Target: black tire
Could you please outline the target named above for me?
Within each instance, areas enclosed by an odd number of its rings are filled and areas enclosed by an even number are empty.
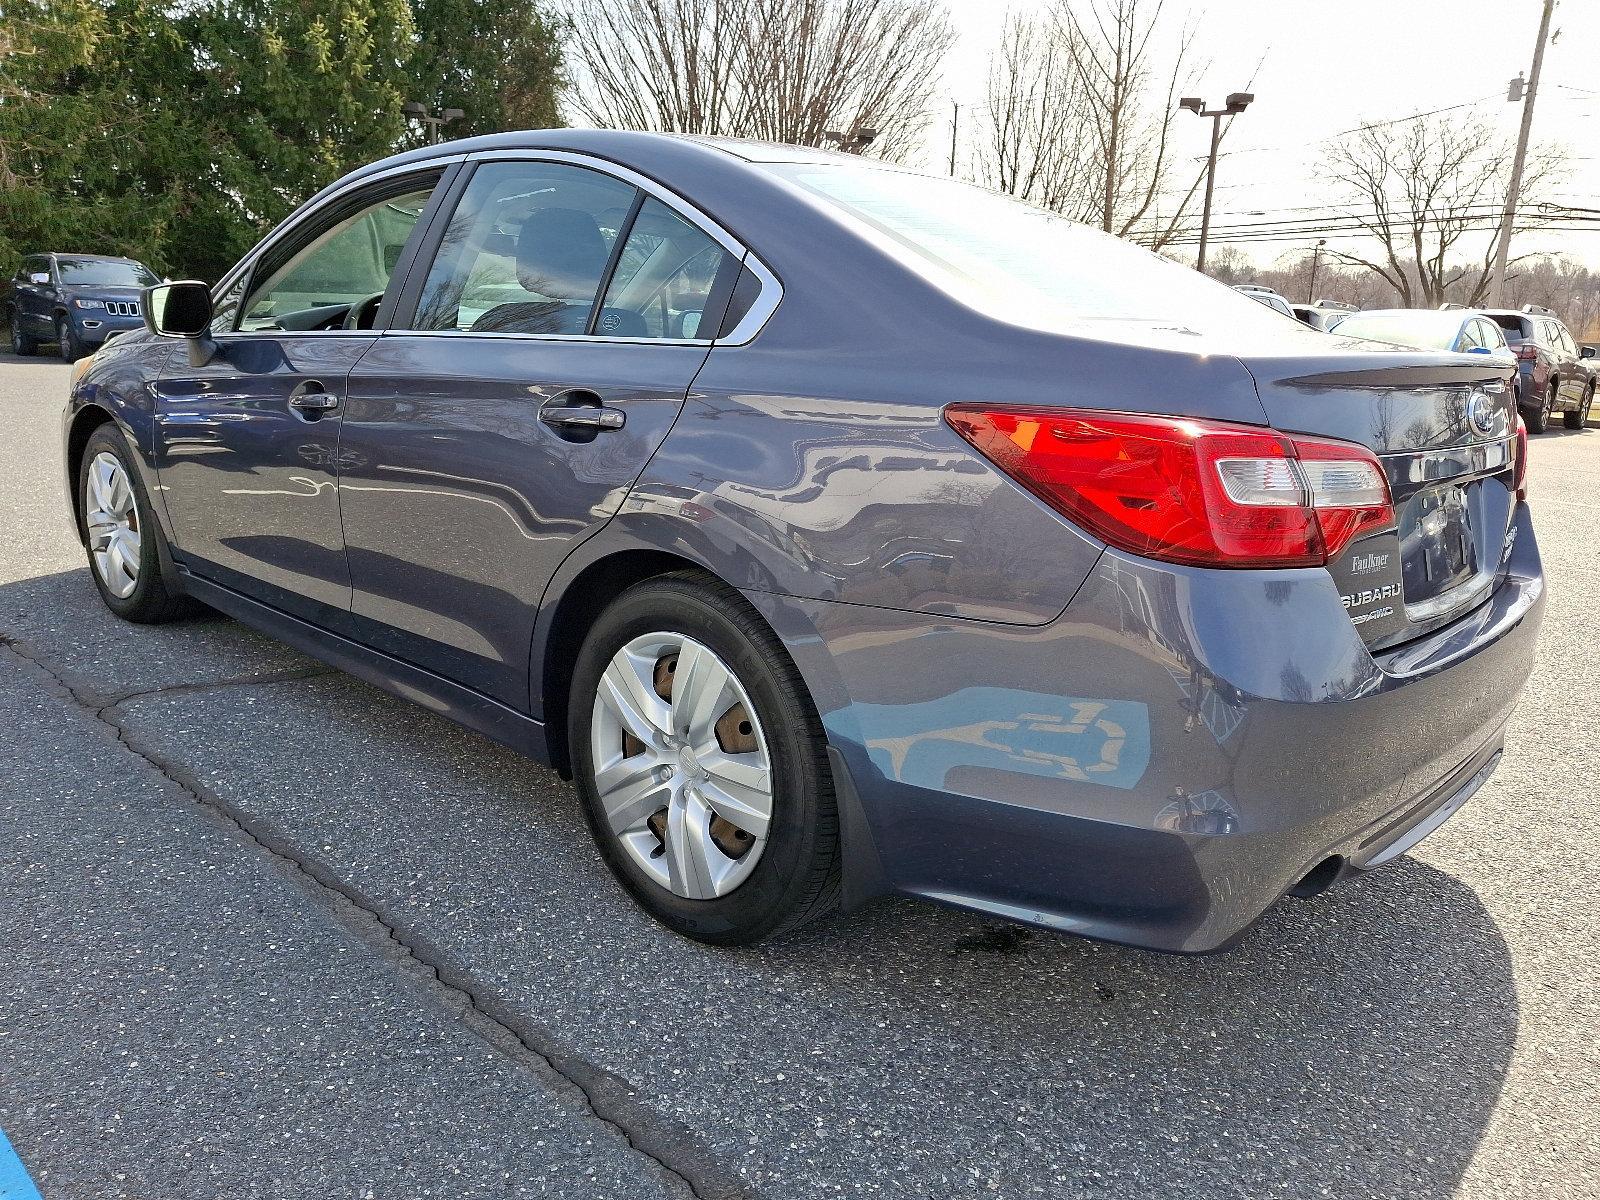
[[[1547,385],[1540,408],[1526,410],[1526,424],[1529,432],[1535,434],[1543,433],[1547,430],[1559,396],[1559,384],[1553,380]]]
[[[83,357],[85,349],[73,329],[70,320],[63,318],[58,318],[56,326],[58,352],[63,360],[73,364]]]
[[[105,604],[115,615],[133,623],[150,624],[172,621],[193,614],[200,606],[188,596],[170,590],[163,576],[159,543],[163,536],[138,473],[133,465],[133,455],[120,429],[113,423],[107,422],[94,429],[87,442],[76,472],[80,537],[85,547],[91,577]],[[133,591],[125,597],[118,596],[107,587],[95,562],[94,553],[90,546],[85,497],[90,466],[102,452],[116,457],[131,483],[140,540],[138,573]]]
[[[14,308],[10,315],[10,333],[13,352],[19,356],[31,356],[35,354],[39,345],[39,340],[25,333],[21,327],[20,315]]]
[[[1579,409],[1575,411],[1568,411],[1563,413],[1563,422],[1566,429],[1573,430],[1581,430],[1585,426],[1591,409],[1595,391],[1595,383],[1590,383],[1585,392]]]
[[[627,590],[600,615],[586,638],[574,669],[568,715],[568,732],[573,772],[595,840],[607,865],[640,907],[674,932],[713,945],[745,945],[777,936],[830,912],[837,905],[839,882],[838,816],[822,726],[809,695],[781,643],[737,591],[704,574],[690,571],[647,580]],[[726,894],[709,900],[677,896],[641,870],[609,826],[596,789],[591,725],[600,678],[619,649],[638,636],[657,632],[685,634],[709,648],[734,672],[755,707],[758,726],[766,732],[773,784],[772,819],[764,850],[749,876]]]

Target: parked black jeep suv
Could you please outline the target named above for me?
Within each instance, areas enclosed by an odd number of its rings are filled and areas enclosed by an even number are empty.
[[[104,256],[69,254],[39,254],[26,257],[13,280],[13,293],[7,304],[12,348],[18,355],[32,355],[41,344],[53,343],[66,361],[74,361],[103,344],[110,335],[141,327],[140,290],[160,281],[154,273],[136,260]]]

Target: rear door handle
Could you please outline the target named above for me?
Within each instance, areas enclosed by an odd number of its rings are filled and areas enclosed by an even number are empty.
[[[539,413],[540,420],[551,427],[561,436],[576,440],[590,440],[600,432],[623,429],[627,415],[622,410],[606,406],[593,393],[575,392],[552,398],[542,406]]]

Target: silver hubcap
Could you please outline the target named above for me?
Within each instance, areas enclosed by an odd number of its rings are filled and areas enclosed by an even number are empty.
[[[90,548],[97,573],[107,590],[120,599],[131,595],[137,585],[141,543],[137,509],[127,473],[120,461],[109,452],[101,452],[90,462],[85,485],[85,509]]]
[[[610,829],[633,861],[661,886],[680,897],[705,900],[725,895],[749,878],[765,847],[772,814],[771,764],[766,741],[746,691],[728,666],[706,646],[681,634],[662,632],[637,637],[616,653],[601,678],[592,715],[591,738],[595,786]]]

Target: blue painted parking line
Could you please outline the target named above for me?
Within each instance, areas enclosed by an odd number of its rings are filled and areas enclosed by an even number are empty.
[[[0,1200],[42,1200],[40,1193],[30,1178],[4,1133],[0,1130]]]

